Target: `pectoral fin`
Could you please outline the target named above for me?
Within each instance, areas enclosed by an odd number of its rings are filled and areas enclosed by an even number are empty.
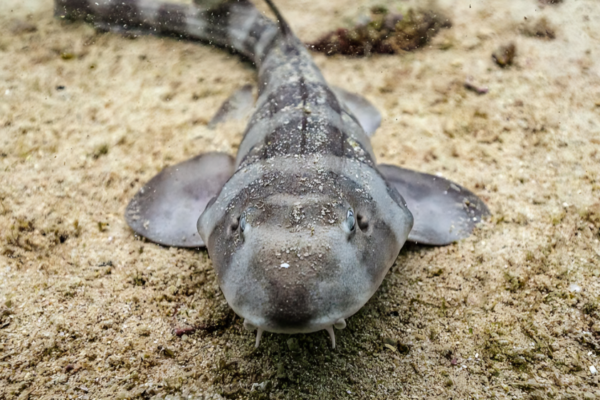
[[[166,168],[148,182],[134,197],[126,208],[125,216],[128,224],[135,232],[154,242],[164,245],[182,247],[199,247],[205,245],[197,231],[197,220],[204,210],[208,202],[219,193],[222,187],[234,172],[234,161],[231,156],[221,153],[206,153],[172,166]]]
[[[208,124],[209,129],[215,128],[220,123],[232,120],[243,120],[248,118],[254,109],[255,99],[253,91],[253,85],[247,84],[236,90],[225,102],[224,102]]]
[[[381,115],[375,106],[364,97],[355,93],[350,92],[335,86],[331,86],[332,89],[339,101],[343,105],[354,115],[368,136],[371,137],[380,125],[382,120]]]
[[[396,188],[406,201],[408,208],[414,216],[414,225],[407,239],[421,244],[436,245],[446,245],[469,236],[474,228],[482,219],[490,214],[489,210],[482,200],[469,190],[444,178],[433,175],[418,172],[391,165],[378,165],[379,169],[389,183]]]

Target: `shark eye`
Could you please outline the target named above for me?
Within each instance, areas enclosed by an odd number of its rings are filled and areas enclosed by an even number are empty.
[[[241,232],[244,232],[246,228],[246,216],[244,215],[243,214],[239,221],[239,225]]]
[[[347,212],[347,216],[345,222],[346,227],[347,227],[350,232],[353,232],[355,229],[356,222],[353,210],[351,209],[350,208]]]

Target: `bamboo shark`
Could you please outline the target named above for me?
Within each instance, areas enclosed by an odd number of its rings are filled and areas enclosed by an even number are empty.
[[[407,240],[430,245],[445,245],[468,236],[476,224],[489,213],[484,203],[470,191],[446,179],[389,165],[377,165],[369,137],[381,123],[381,116],[369,102],[360,96],[329,86],[305,47],[270,0],[266,0],[279,22],[268,19],[247,0],[215,1],[188,5],[146,0],[56,0],[56,14],[62,18],[87,20],[104,30],[162,34],[206,42],[234,50],[255,64],[258,71],[258,96],[236,158],[220,153],[207,153],[166,168],[141,188],[128,205],[125,214],[128,224],[137,233],[161,245],[185,247],[207,247],[221,289],[229,305],[242,318],[247,329],[257,331],[256,347],[264,331],[279,333],[308,333],[326,329],[335,348],[334,328],[344,329],[346,319],[360,310],[376,291]],[[226,117],[235,104],[249,97],[247,88],[236,94],[217,114],[216,122]]]

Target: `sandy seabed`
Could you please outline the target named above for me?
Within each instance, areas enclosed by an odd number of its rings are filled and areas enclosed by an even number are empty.
[[[600,1],[569,0],[546,6],[535,0],[439,0],[439,6],[452,18],[453,27],[440,33],[426,49],[400,55],[359,58],[314,56],[330,83],[364,94],[380,109],[385,119],[372,141],[379,161],[442,175],[471,189],[486,201],[494,216],[468,239],[442,248],[406,245],[379,291],[337,336],[337,348],[331,351],[326,332],[293,336],[266,334],[259,349],[223,300],[206,252],[162,247],[139,239],[127,226],[122,215],[128,201],[143,184],[164,167],[206,151],[236,152],[244,125],[231,122],[211,131],[205,125],[224,99],[242,84],[256,82],[253,69],[234,55],[208,46],[154,37],[130,39],[114,34],[98,34],[88,24],[68,24],[54,19],[50,0],[1,0],[0,9],[0,399],[235,398],[274,399],[600,399],[600,299]],[[313,40],[333,28],[349,24],[378,2],[278,0],[280,8],[303,41]],[[514,41],[518,52],[513,67],[501,69],[490,58],[495,48]],[[522,26],[544,18],[556,30],[554,41],[525,35]],[[464,88],[466,78],[490,91],[483,96]],[[406,1],[389,1],[390,9],[407,8]],[[174,333],[187,327],[200,328],[180,337]]]

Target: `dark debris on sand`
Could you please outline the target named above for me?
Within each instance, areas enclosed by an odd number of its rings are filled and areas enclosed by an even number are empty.
[[[519,32],[523,35],[537,38],[547,40],[552,40],[556,38],[556,30],[554,26],[544,17],[536,20],[528,20],[524,21],[519,28]]]
[[[448,28],[452,25],[450,20],[437,10],[417,9],[409,9],[403,14],[392,13],[383,7],[373,7],[368,22],[358,24],[351,28],[339,28],[326,34],[316,41],[308,44],[309,49],[325,53],[327,55],[341,54],[355,56],[367,56],[371,54],[396,54],[405,51],[411,51],[423,47],[443,28]]]
[[[498,66],[504,68],[508,67],[512,65],[516,54],[516,48],[515,44],[511,42],[510,44],[500,46],[492,55],[492,58]]]

